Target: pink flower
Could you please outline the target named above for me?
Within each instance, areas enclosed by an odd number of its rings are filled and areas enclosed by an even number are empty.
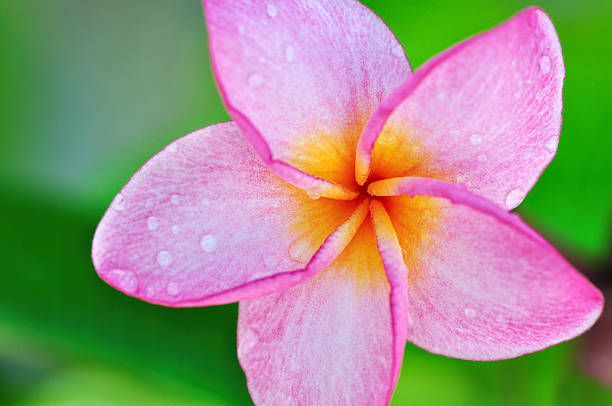
[[[100,277],[121,291],[150,302],[170,306],[205,306],[240,301],[238,328],[238,355],[256,405],[388,404],[399,375],[406,340],[434,353],[472,360],[500,360],[534,352],[580,335],[594,323],[604,306],[601,293],[536,232],[509,210],[519,205],[555,154],[560,133],[564,68],[560,45],[552,24],[543,11],[531,7],[489,31],[473,37],[435,57],[413,73],[399,43],[382,21],[368,9],[354,0],[278,1],[208,0],[204,3],[214,70],[225,104],[234,121],[209,126],[177,140],[146,163],[119,193],[99,225],[93,242],[93,261]]]

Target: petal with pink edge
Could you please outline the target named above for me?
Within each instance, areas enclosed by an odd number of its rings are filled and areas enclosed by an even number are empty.
[[[257,299],[240,302],[238,326],[238,358],[246,374],[249,391],[255,404],[260,405],[379,405],[386,404],[387,397],[393,387],[394,349],[389,297],[390,290],[376,246],[371,223],[366,221],[348,247],[332,265],[308,281],[289,290]]]
[[[412,77],[394,91],[381,105],[368,124],[360,141],[358,159],[362,161],[361,171],[366,171],[369,154],[380,131],[384,129],[378,142],[389,143],[393,137],[402,137],[419,146],[420,153],[426,156],[422,161],[429,171],[443,174],[444,179],[466,185],[472,190],[509,209],[518,206],[556,153],[561,125],[562,89],[565,72],[560,43],[552,23],[544,12],[536,8],[528,8],[501,25],[465,41],[435,57],[417,70]],[[399,173],[392,176],[407,176],[413,173]]]
[[[408,340],[429,351],[447,356],[475,360],[494,360],[511,358],[536,351],[575,337],[590,328],[599,316],[603,307],[603,295],[588,280],[571,266],[556,250],[515,215],[456,185],[429,179],[418,180],[407,178],[405,188],[399,179],[387,184],[388,188],[372,183],[370,189],[380,195],[405,194],[417,197],[399,196],[383,198],[402,246],[406,250],[405,261],[409,270],[408,286],[409,306]],[[415,224],[427,225],[426,234],[413,239]],[[420,201],[420,208],[416,208],[415,201]],[[414,224],[405,219],[414,219]]]
[[[232,122],[205,127],[176,141],[155,156],[136,173],[118,195],[100,223],[94,238],[92,253],[94,264],[100,276],[111,285],[128,294],[152,302],[172,306],[193,306],[225,303],[245,298],[256,297],[292,286],[315,274],[333,261],[348,243],[367,214],[367,204],[354,201],[339,201],[322,198],[317,200],[310,199],[303,191],[288,184],[271,172],[240,136],[240,129]]]
[[[355,146],[362,128],[372,112],[388,93],[410,75],[410,66],[399,42],[378,16],[355,0],[281,1],[269,1],[205,0],[204,4],[214,71],[229,112],[266,162],[283,162],[309,173],[349,187],[343,174],[318,173],[322,166],[311,162],[323,144],[333,144],[332,152],[349,167],[353,166]],[[351,169],[349,182],[354,183]]]
[[[372,201],[370,207],[371,218],[376,237],[378,250],[391,288],[390,297],[390,302],[394,344],[393,384],[389,389],[386,401],[390,401],[401,370],[407,334],[408,312],[407,282],[408,271],[403,260],[402,250],[400,245],[391,220],[382,203],[378,201]]]

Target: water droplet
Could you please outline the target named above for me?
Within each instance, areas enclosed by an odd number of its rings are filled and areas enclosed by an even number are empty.
[[[551,67],[551,63],[550,58],[546,56],[542,56],[539,61],[539,68],[542,74],[546,74],[550,72]]]
[[[506,196],[505,203],[507,209],[509,210],[519,205],[523,199],[525,195],[522,189],[518,188],[516,188],[510,191]]]
[[[479,154],[477,159],[478,159],[479,162],[483,162],[487,161],[487,156],[484,154]]]
[[[273,18],[274,17],[278,14],[278,9],[276,5],[272,3],[268,3],[267,6],[266,10],[268,15]]]
[[[446,94],[442,92],[436,95],[436,98],[440,101],[442,101],[446,99]]]
[[[471,308],[465,308],[464,311],[465,316],[471,318],[475,317],[477,312],[476,311],[475,309]]]
[[[285,49],[285,58],[288,62],[292,62],[294,60],[295,56],[295,49],[293,46],[289,45],[287,45]]]
[[[206,206],[210,206],[211,202],[209,199],[205,198],[203,198],[201,203],[202,205],[208,207]]]
[[[138,282],[133,272],[130,271],[118,270],[111,271],[112,278],[117,285],[119,289],[127,293],[134,293],[138,288]]]
[[[244,34],[245,32],[245,28],[241,23],[238,27],[238,30],[239,34]]]
[[[175,226],[172,226],[171,230],[174,235],[178,235],[180,231],[180,229],[178,225],[173,225]]]
[[[498,322],[499,323],[503,321],[503,317],[501,315],[497,315],[495,319],[497,323]]]
[[[153,206],[153,201],[151,200],[147,200],[145,204],[145,208],[149,209],[150,208]]]
[[[464,175],[459,175],[461,176],[457,176],[456,181],[456,183],[463,184],[465,184],[467,179],[468,178]]]
[[[209,253],[214,251],[217,247],[217,238],[210,234],[206,234],[208,235],[203,236],[200,242],[200,246],[204,251]]]
[[[311,190],[309,191],[307,191],[307,193],[308,197],[314,200],[320,199],[321,195],[319,191]]]
[[[294,261],[305,264],[308,263],[311,258],[312,254],[312,250],[311,243],[308,239],[304,238],[299,238],[293,242],[289,249],[290,256]]]
[[[180,196],[176,195],[172,195],[170,200],[173,205],[178,205],[180,202]]]
[[[152,216],[147,219],[147,223],[148,229],[152,231],[157,229],[159,226],[159,219],[156,217]]]
[[[173,296],[175,296],[179,293],[181,289],[177,283],[175,282],[171,282],[167,285],[166,289],[167,293]]]
[[[557,141],[556,137],[551,137],[546,143],[545,145],[546,149],[552,152],[555,152],[557,148]]]
[[[519,99],[521,97],[521,93],[520,91],[516,91],[514,94],[514,97],[515,99]]]
[[[165,251],[160,251],[157,256],[157,261],[159,265],[163,266],[167,266],[171,264],[172,262],[172,256],[170,252],[163,250]]]
[[[113,203],[113,207],[117,210],[124,210],[125,208],[125,199],[122,194],[117,194],[115,198]]]
[[[168,146],[168,150],[171,152],[177,152],[178,148],[177,144],[176,143],[175,141],[174,143],[173,143]]]
[[[261,75],[254,73],[256,74],[252,74],[248,79],[248,84],[252,87],[256,87],[260,86],[263,82],[263,79]]]
[[[481,135],[477,134],[472,134],[470,137],[470,143],[473,145],[477,145],[481,144],[482,140],[482,139]]]

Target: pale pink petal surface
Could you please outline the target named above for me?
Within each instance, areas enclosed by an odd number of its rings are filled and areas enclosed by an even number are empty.
[[[427,198],[436,204],[437,217],[426,238],[419,248],[419,255],[408,258],[409,280],[409,313],[408,340],[429,351],[453,357],[477,360],[493,360],[510,358],[536,351],[575,337],[591,327],[602,311],[603,297],[600,291],[578,272],[549,244],[518,218],[492,205],[483,210],[480,197],[452,184],[446,184],[446,190],[440,186],[432,187],[431,182],[442,182],[426,179],[418,181],[408,178],[404,189],[401,180],[394,181],[386,192],[378,194],[386,195],[437,196]],[[401,209],[395,200],[408,197],[388,197],[383,200],[393,219],[401,242],[402,238],[401,217],[422,214]],[[376,192],[376,182],[369,186]],[[471,200],[465,194],[472,194]]]
[[[443,173],[445,179],[463,184],[482,195],[509,209],[517,207],[556,153],[561,125],[562,87],[565,72],[560,44],[552,23],[544,12],[536,8],[529,8],[519,13],[507,22],[461,43],[434,58],[421,67],[381,105],[370,121],[360,141],[358,157],[365,161],[377,135],[388,116],[385,128],[401,133],[421,147],[421,152],[429,157],[426,164],[433,171]]]
[[[386,402],[390,401],[401,370],[407,334],[408,316],[408,278],[408,271],[404,262],[400,245],[391,220],[382,203],[373,200],[370,206],[371,218],[377,241],[377,245],[391,290],[389,298],[393,330],[394,350],[392,384],[388,390]]]
[[[303,157],[315,159],[311,150],[319,144],[338,139],[351,150],[341,152],[354,156],[354,150],[361,128],[384,97],[410,75],[410,66],[400,44],[390,30],[373,12],[355,0],[291,1],[272,2],[225,0],[205,0],[204,4],[214,70],[225,102],[230,113],[265,161],[279,160],[310,173]]]
[[[309,199],[304,192],[289,185],[270,172],[241,136],[240,131],[233,122],[208,127],[185,136],[167,147],[153,158],[137,173],[117,196],[98,227],[94,238],[93,255],[94,264],[100,276],[110,284],[126,293],[152,302],[176,306],[189,306],[225,303],[247,297],[255,297],[291,286],[318,272],[331,262],[349,242],[356,230],[350,221],[333,233],[354,211],[358,203]],[[357,228],[367,213],[367,205],[356,212]],[[318,249],[317,255],[307,264]]]
[[[256,405],[384,405],[394,385],[395,355],[392,322],[389,299],[390,290],[376,246],[370,222],[366,221],[351,244],[332,265],[308,281],[289,290],[261,298],[240,302],[238,328],[238,357],[247,377],[248,389]]]

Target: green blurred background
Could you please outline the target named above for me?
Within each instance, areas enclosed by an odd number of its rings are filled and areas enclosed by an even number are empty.
[[[0,286],[0,405],[240,405],[251,404],[235,353],[236,305],[194,309],[170,309],[144,303],[119,293],[98,279],[90,261],[90,246],[95,227],[115,193],[148,158],[174,139],[196,129],[228,118],[215,87],[209,62],[201,3],[197,0],[98,0],[0,0],[0,163],[1,211],[0,241],[3,277]],[[562,44],[567,69],[563,131],[558,155],[519,210],[521,214],[603,289],[610,280],[610,240],[612,205],[612,129],[610,118],[612,43],[612,2],[603,0],[549,0],[538,3],[554,20]],[[538,353],[505,362],[475,363],[431,355],[409,344],[393,405],[612,405],[612,391],[588,376],[580,368],[580,355],[599,339],[586,337]],[[399,37],[415,69],[433,55],[464,38],[499,23],[530,4],[519,1],[370,1],[365,3],[380,15]],[[602,327],[589,334],[606,333]]]

